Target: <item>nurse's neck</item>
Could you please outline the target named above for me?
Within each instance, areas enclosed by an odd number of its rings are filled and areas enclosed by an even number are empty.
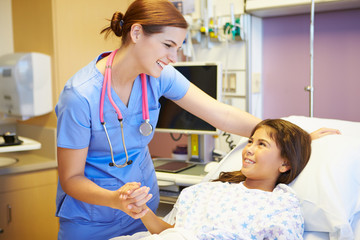
[[[120,98],[124,105],[128,107],[129,102],[132,89],[134,82],[139,73],[137,73],[136,68],[138,64],[133,60],[135,58],[130,56],[129,51],[120,48],[117,52],[114,58],[111,69],[111,88],[115,91],[116,95]],[[105,66],[103,62],[107,62],[108,56],[103,59],[100,68],[103,68],[104,71],[103,76],[105,72]],[[98,68],[98,63],[97,66]]]
[[[131,48],[132,47],[129,47],[125,48],[120,48],[117,52],[114,58],[114,60],[112,66],[112,83],[114,83],[114,85],[121,85],[119,86],[128,85],[132,85],[134,81],[141,72],[139,68],[139,62],[134,56],[131,52],[129,48]]]

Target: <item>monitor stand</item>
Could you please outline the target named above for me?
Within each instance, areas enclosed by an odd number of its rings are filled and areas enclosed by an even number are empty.
[[[213,152],[215,145],[215,140],[213,136],[214,135],[204,135],[191,134],[188,138],[188,156],[189,162],[197,163],[201,164],[205,164],[211,161],[213,161]]]

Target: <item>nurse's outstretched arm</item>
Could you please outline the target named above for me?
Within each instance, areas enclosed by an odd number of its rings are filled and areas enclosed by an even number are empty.
[[[121,199],[119,191],[112,191],[103,188],[94,183],[84,176],[84,170],[88,148],[78,149],[70,149],[57,147],[58,168],[59,178],[61,186],[66,193],[74,198],[87,203],[111,207],[116,209],[120,209],[126,213],[130,213],[130,210],[127,206],[135,201],[131,198]],[[137,206],[133,205],[132,212],[136,211]]]
[[[193,114],[219,129],[228,132],[247,137],[249,137],[252,129],[262,120],[246,112],[232,106],[220,102],[213,98],[191,83],[188,91],[182,99],[175,101],[178,105]],[[311,135],[312,140],[320,138],[328,135],[341,134],[338,129],[326,128],[321,128],[309,134]]]
[[[258,118],[246,112],[232,106],[222,103],[211,97],[204,92],[193,84],[190,84],[188,91],[182,99],[175,101],[178,105],[186,110],[191,113],[204,120],[215,127],[224,131],[236,134],[247,137],[249,137],[252,130],[261,120]]]
[[[329,135],[334,135],[334,134],[338,135],[342,133],[337,129],[329,128],[322,127],[324,128],[321,128],[311,133],[310,134],[310,135],[312,139],[313,140]]]

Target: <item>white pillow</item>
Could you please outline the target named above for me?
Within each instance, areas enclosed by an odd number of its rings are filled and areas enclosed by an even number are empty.
[[[320,128],[325,127],[339,129],[341,132],[343,136],[348,136],[359,137],[360,133],[360,122],[356,122],[341,120],[333,119],[317,118],[313,117],[313,118],[302,116],[291,116],[287,117],[281,118],[287,120],[301,127],[310,133]]]
[[[360,138],[360,123],[330,119],[312,118],[292,116],[284,119],[292,122],[296,124],[309,132],[311,132],[321,127],[338,128],[342,133],[342,135],[333,135],[324,137],[313,141],[312,146],[312,153],[308,164],[299,176],[290,184],[297,193],[302,202],[302,207],[305,220],[305,231],[329,232],[330,239],[354,239],[353,231],[351,227],[352,221],[357,213],[360,213]]]

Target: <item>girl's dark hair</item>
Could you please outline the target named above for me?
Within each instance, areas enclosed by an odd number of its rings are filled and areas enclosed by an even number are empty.
[[[112,32],[117,36],[122,38],[122,44],[126,45],[128,40],[127,40],[133,24],[137,23],[142,25],[144,33],[148,35],[156,33],[161,33],[164,27],[170,26],[173,27],[177,27],[186,29],[188,25],[185,19],[181,13],[177,10],[173,3],[172,3],[167,0],[135,0],[128,8],[125,14],[118,12],[114,13],[110,23],[110,26],[103,29],[100,33],[105,33],[105,38]]]
[[[287,162],[290,166],[290,169],[286,172],[280,174],[276,184],[281,183],[288,184],[296,178],[305,167],[309,160],[311,152],[311,138],[309,134],[301,128],[294,124],[288,121],[280,119],[267,119],[256,125],[251,134],[252,137],[258,128],[264,128],[272,139],[276,142],[277,146],[280,150],[281,157],[287,160]],[[245,180],[246,178],[241,171],[227,172],[222,172],[217,180],[213,180],[216,181],[238,183]]]

